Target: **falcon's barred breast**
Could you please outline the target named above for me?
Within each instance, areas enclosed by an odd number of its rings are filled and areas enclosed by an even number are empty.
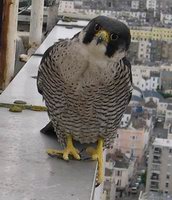
[[[99,137],[104,138],[104,144],[107,148],[112,142],[116,135],[116,132],[123,114],[128,104],[131,97],[132,82],[131,73],[131,65],[125,56],[130,44],[130,32],[127,26],[121,22],[106,17],[100,16],[90,21],[90,22],[85,28],[71,39],[66,39],[56,43],[47,50],[39,67],[37,83],[39,92],[43,95],[48,111],[49,116],[53,124],[54,129],[61,144],[65,145],[67,134],[71,134],[74,140],[78,141],[81,143],[93,143],[97,141]]]

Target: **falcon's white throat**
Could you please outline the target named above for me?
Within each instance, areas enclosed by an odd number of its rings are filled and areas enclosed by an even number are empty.
[[[81,31],[79,35],[79,42],[84,51],[84,54],[89,54],[90,56],[93,55],[91,56],[96,58],[94,59],[101,59],[105,60],[103,59],[107,60],[109,58],[105,58],[108,56],[105,55],[106,49],[106,45],[104,43],[98,44],[97,43],[97,39],[96,37],[94,38],[93,39],[89,44],[84,44],[83,41],[84,38],[86,33],[83,31]]]

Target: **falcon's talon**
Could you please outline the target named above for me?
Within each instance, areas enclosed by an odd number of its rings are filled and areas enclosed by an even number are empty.
[[[103,170],[103,140],[101,137],[98,141],[98,144],[96,149],[95,149],[92,147],[88,147],[86,150],[87,153],[91,156],[92,160],[97,160],[98,162],[98,178],[97,183],[98,185],[102,183],[104,179]]]
[[[61,157],[65,160],[69,160],[69,157],[70,155],[74,158],[78,160],[80,160],[79,150],[74,147],[73,144],[71,135],[68,135],[67,138],[67,147],[63,150],[48,149],[47,151],[48,155],[54,157],[54,156]]]

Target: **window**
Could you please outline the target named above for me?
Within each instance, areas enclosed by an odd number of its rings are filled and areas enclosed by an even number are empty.
[[[108,6],[111,7],[111,2],[110,3],[109,1]]]
[[[170,175],[167,175],[166,178],[169,179],[170,179]]]
[[[118,176],[122,176],[122,171],[118,170],[116,172],[117,177]]]
[[[136,138],[136,136],[132,136],[132,139],[135,140]]]
[[[117,186],[121,186],[121,180],[118,179],[117,184]]]
[[[166,183],[166,187],[170,186],[169,185],[169,183]]]
[[[172,153],[172,149],[169,149],[169,153]]]

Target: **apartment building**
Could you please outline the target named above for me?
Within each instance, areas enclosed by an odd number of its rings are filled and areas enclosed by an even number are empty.
[[[166,139],[156,138],[151,147],[149,151],[148,169],[147,172],[146,192],[154,191],[155,192],[160,192],[165,193],[172,194],[172,140],[168,139]]]
[[[133,29],[131,26],[131,30],[132,40],[140,40],[144,41],[149,40],[158,40],[167,41],[171,41],[172,37],[172,29],[168,28],[156,27],[143,27],[143,29],[138,29],[137,27],[133,27]]]
[[[108,198],[114,200],[114,191],[116,190],[115,196],[120,196],[122,192],[124,192],[126,189],[128,187],[130,178],[132,177],[135,170],[135,161],[137,160],[132,160],[130,159],[124,154],[120,151],[116,150],[118,151],[113,152],[110,150],[109,150],[106,156],[105,169],[105,177],[104,190],[106,191],[106,195],[110,197]],[[113,187],[109,185],[112,184],[113,186]]]
[[[131,3],[131,9],[136,10],[140,9],[139,8],[139,1],[137,0],[132,0]]]
[[[172,71],[162,71],[160,74],[160,85],[159,85],[162,90],[167,93],[172,93]]]
[[[128,126],[121,128],[118,129],[118,132],[116,140],[115,138],[114,148],[115,150],[119,150],[130,158],[137,158],[139,162],[141,159],[147,147],[150,136],[151,130],[151,125],[152,119],[147,111],[142,111],[137,109],[133,109],[132,116],[130,120],[127,122],[129,123]]]
[[[165,118],[164,128],[168,128],[170,125],[171,123],[172,125],[172,105],[170,104],[169,103],[166,109]]]
[[[146,0],[146,7],[147,9],[151,9],[156,10],[157,4],[157,0]]]

